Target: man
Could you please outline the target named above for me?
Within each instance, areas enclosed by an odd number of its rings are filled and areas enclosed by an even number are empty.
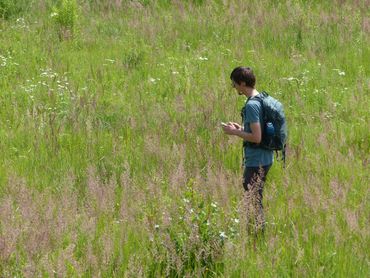
[[[262,200],[263,187],[268,172],[273,162],[273,151],[257,147],[262,138],[262,129],[264,125],[262,117],[262,107],[260,102],[255,97],[260,93],[255,89],[256,78],[251,68],[247,67],[237,67],[232,72],[230,78],[233,86],[239,94],[247,97],[247,100],[242,110],[243,125],[233,122],[229,122],[226,124],[222,124],[223,131],[227,134],[237,136],[243,139],[244,157],[244,165],[243,186],[245,190],[245,196],[247,208],[252,207],[252,212],[254,215],[255,226],[254,227],[256,231],[260,230],[264,231],[264,218]],[[247,217],[251,218],[251,209],[247,210]]]

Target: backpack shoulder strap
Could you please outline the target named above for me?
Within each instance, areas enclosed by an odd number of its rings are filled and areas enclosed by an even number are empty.
[[[263,100],[267,97],[270,96],[264,91],[263,91],[258,94],[259,95],[254,96],[252,100],[256,100],[260,102],[261,106],[263,104]],[[249,96],[247,101],[248,101],[252,98],[250,97]]]
[[[253,97],[253,100],[257,100],[260,103],[262,112],[262,117],[264,121],[265,119],[265,113],[263,103],[264,98],[265,98],[269,95],[264,91],[261,92],[257,95]],[[250,96],[248,99],[249,102],[250,98]]]

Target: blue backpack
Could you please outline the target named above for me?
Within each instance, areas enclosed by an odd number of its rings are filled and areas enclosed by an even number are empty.
[[[263,148],[275,151],[278,155],[278,151],[282,151],[282,158],[285,165],[285,153],[287,137],[287,126],[283,106],[279,101],[272,97],[267,93],[263,91],[252,99],[257,100],[261,103],[263,119],[262,136],[261,142],[258,144],[245,141],[243,145],[246,146]],[[244,114],[244,111],[242,111],[242,118]]]

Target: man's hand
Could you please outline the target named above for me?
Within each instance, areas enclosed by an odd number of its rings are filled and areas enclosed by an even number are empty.
[[[237,132],[242,130],[242,128],[238,123],[230,122],[226,123],[228,124],[222,124],[223,131],[227,134],[230,135],[236,135]]]
[[[231,124],[237,129],[239,130],[243,130],[243,129],[238,123],[232,122],[228,122]]]
[[[227,124],[223,123],[222,124],[222,128],[225,134],[229,135],[233,135],[237,136],[241,138],[245,141],[256,143],[260,144],[262,135],[261,130],[260,124],[259,122],[253,123],[250,124],[251,130],[251,132],[245,132],[243,128],[243,127],[236,123],[232,122],[228,122]]]

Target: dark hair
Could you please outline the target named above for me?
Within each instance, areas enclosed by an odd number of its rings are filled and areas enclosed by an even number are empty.
[[[249,87],[254,88],[256,81],[256,79],[252,69],[249,67],[240,67],[242,66],[235,68],[232,72],[230,76],[230,79],[235,82],[239,85],[242,83],[240,82],[245,82],[245,85]]]

